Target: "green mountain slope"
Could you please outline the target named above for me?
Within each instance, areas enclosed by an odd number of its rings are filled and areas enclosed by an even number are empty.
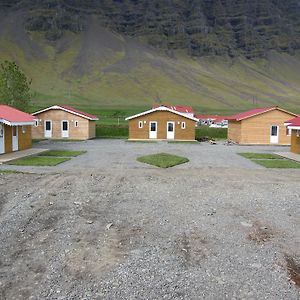
[[[268,57],[254,60],[243,58],[230,59],[225,57],[188,57],[184,51],[176,50],[171,57],[162,51],[144,44],[141,40],[118,34],[104,27],[97,17],[91,15],[87,16],[86,30],[79,33],[66,32],[63,36],[55,41],[49,41],[42,32],[24,30],[24,23],[27,16],[23,10],[0,13],[0,59],[14,59],[33,81],[34,101],[35,106],[43,106],[54,103],[64,103],[86,108],[115,107],[148,107],[156,101],[175,104],[189,104],[194,106],[197,111],[233,112],[256,106],[278,105],[300,112],[300,55],[291,55],[269,51]]]

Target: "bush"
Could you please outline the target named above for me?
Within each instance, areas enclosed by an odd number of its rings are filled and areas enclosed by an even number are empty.
[[[207,137],[210,139],[227,139],[227,128],[211,128],[208,126],[203,125],[197,128],[196,129],[196,140],[201,139],[199,138]]]
[[[128,126],[115,126],[113,125],[109,126],[97,125],[96,128],[96,137],[99,138],[111,138],[109,137],[116,138],[128,138]]]

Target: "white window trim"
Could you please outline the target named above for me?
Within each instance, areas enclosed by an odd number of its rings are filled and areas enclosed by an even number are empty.
[[[22,133],[25,134],[26,132],[26,128],[23,124],[22,129]]]
[[[296,136],[299,137],[300,137],[300,130],[296,130]]]
[[[142,129],[143,127],[143,121],[139,121],[138,126],[139,129]]]
[[[39,122],[40,121],[36,120],[35,121],[34,127],[38,127],[39,126]]]
[[[79,121],[77,119],[74,123],[74,127],[78,128],[79,126]]]
[[[181,122],[181,129],[186,129],[186,122]]]
[[[287,127],[287,133],[286,131],[287,135],[286,133],[287,136],[291,136],[292,130],[292,129]]]

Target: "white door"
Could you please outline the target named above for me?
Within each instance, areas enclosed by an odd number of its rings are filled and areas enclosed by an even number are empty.
[[[5,152],[4,137],[4,124],[2,123],[0,123],[0,154],[3,154]]]
[[[69,136],[69,122],[67,121],[62,121],[61,124],[61,134],[62,138],[68,138]]]
[[[18,151],[18,126],[12,126],[12,151]]]
[[[52,138],[52,121],[48,120],[45,120],[44,129],[44,134],[45,138]]]
[[[273,125],[271,126],[270,135],[270,143],[275,144],[277,144],[279,141],[279,126],[275,125]]]
[[[156,139],[157,137],[157,122],[155,121],[150,121],[149,126],[149,138],[152,139]]]
[[[167,139],[174,139],[175,137],[175,123],[173,122],[167,122]]]

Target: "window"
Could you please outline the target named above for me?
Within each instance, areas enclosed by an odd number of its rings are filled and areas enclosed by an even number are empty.
[[[68,122],[66,121],[62,121],[62,130],[64,131],[68,131]]]
[[[292,132],[291,128],[286,127],[286,134],[287,136],[291,136],[291,130]]]
[[[22,126],[22,133],[25,134],[26,132],[26,126]]]
[[[181,129],[185,129],[186,127],[186,123],[185,122],[181,122]]]
[[[2,138],[4,135],[4,126],[1,122],[0,124],[0,137]]]
[[[79,127],[79,122],[77,121],[75,121],[74,125],[75,127]]]
[[[300,137],[300,130],[297,130],[296,133],[297,137]]]
[[[271,136],[277,136],[278,134],[278,126],[274,125],[276,126],[272,126],[271,129]]]
[[[139,125],[138,123],[139,128],[143,128],[143,122],[141,121],[139,121]]]
[[[33,126],[38,127],[38,120],[35,120],[35,125]]]

